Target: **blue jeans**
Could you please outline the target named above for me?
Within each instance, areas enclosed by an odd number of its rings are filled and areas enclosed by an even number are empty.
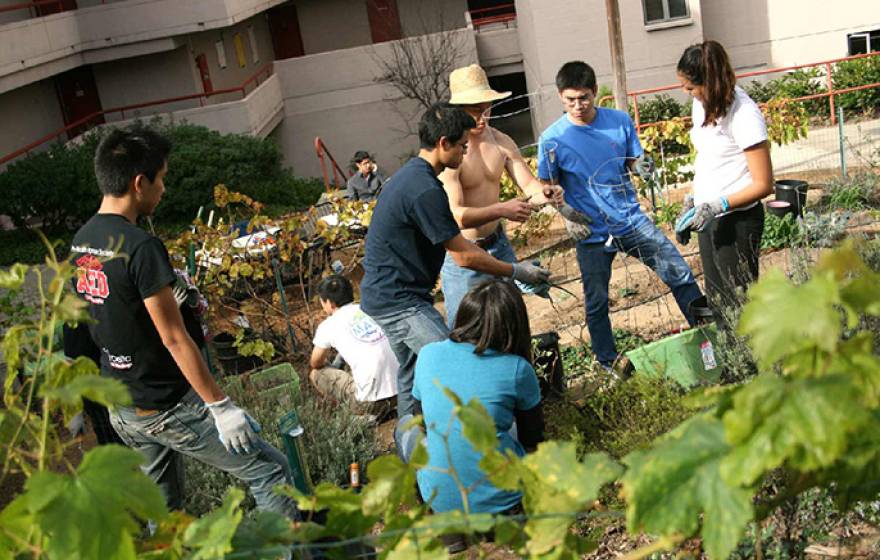
[[[145,457],[146,463],[141,467],[143,472],[160,486],[170,509],[182,509],[184,494],[184,472],[183,455],[187,455],[230,474],[248,484],[258,508],[280,513],[292,519],[299,518],[296,503],[289,498],[275,494],[272,489],[279,484],[290,483],[289,469],[285,455],[260,439],[250,454],[235,454],[228,452],[221,442],[212,416],[198,395],[191,389],[174,407],[145,416],[138,415],[133,407],[117,407],[109,412],[111,423],[126,445],[138,451]]]
[[[463,297],[471,287],[483,280],[496,277],[490,275],[460,267],[455,262],[447,252],[441,272],[441,286],[444,297],[448,328],[453,328],[457,310]],[[499,238],[490,246],[484,249],[497,259],[510,263],[516,262],[516,255],[503,229],[499,229]]]
[[[598,361],[609,367],[618,357],[610,322],[608,293],[613,261],[618,250],[637,258],[653,270],[671,290],[681,311],[690,325],[695,324],[688,310],[688,305],[702,294],[688,265],[670,240],[649,221],[645,219],[624,236],[614,238],[613,247],[609,248],[603,243],[577,244],[576,254],[583,281],[587,324],[591,339],[591,347]]]
[[[400,427],[406,423],[406,419],[415,414],[415,402],[412,396],[415,364],[418,354],[422,347],[430,343],[447,339],[449,332],[440,313],[426,301],[399,311],[383,315],[371,315],[375,322],[384,330],[393,351],[399,362],[397,381],[397,415],[400,420],[395,431],[395,439],[399,453],[402,449],[402,440],[407,435],[401,432]]]

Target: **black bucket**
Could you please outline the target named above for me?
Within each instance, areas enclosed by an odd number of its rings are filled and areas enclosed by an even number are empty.
[[[806,205],[807,193],[809,186],[806,181],[796,180],[781,180],[776,182],[775,187],[775,200],[789,202],[798,217],[803,217],[804,209]]]
[[[552,397],[557,397],[564,392],[564,374],[559,342],[559,334],[553,331],[532,336],[534,354],[533,359],[535,370],[544,374],[538,376],[543,400]]]
[[[766,207],[768,212],[780,218],[784,218],[785,216],[794,212],[794,208],[788,201],[778,200],[766,202]]]
[[[691,301],[688,305],[688,311],[695,321],[695,325],[703,325],[712,322],[714,319],[714,315],[708,303],[707,297],[703,295]]]
[[[238,349],[234,345],[235,337],[228,333],[222,332],[213,337],[212,344],[217,358],[223,370],[226,375],[237,375],[244,372],[252,370],[264,363],[262,359],[256,356],[242,356],[238,353]]]

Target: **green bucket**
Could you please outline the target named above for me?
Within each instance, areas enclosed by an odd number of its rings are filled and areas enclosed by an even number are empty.
[[[714,323],[708,326],[696,327],[635,349],[626,353],[637,373],[656,378],[663,377],[673,380],[683,387],[688,389],[701,385],[715,384],[720,380],[721,369],[714,354],[717,343],[717,331]]]
[[[263,398],[271,400],[284,407],[292,406],[300,392],[300,379],[294,367],[289,363],[282,363],[247,375],[247,383],[257,391]]]

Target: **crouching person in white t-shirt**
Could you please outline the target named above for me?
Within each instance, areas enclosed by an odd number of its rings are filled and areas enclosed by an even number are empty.
[[[311,370],[310,379],[314,387],[323,395],[349,404],[356,415],[373,415],[378,422],[396,410],[397,380],[398,362],[382,329],[354,303],[353,288],[349,280],[339,275],[331,275],[321,281],[317,289],[322,309],[330,316],[319,325],[313,341],[314,345],[310,360]],[[331,349],[335,349],[350,368],[350,372],[327,365],[327,359]]]

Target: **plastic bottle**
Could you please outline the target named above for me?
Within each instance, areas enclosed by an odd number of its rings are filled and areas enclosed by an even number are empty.
[[[359,492],[360,488],[360,479],[359,464],[356,462],[350,464],[350,486],[355,492]]]

